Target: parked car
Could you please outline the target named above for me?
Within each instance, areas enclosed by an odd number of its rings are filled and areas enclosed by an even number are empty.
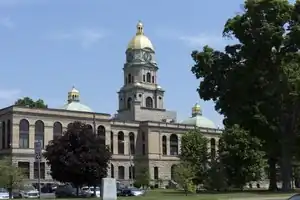
[[[0,199],[9,199],[9,194],[8,190],[7,190],[4,188],[0,188]]]
[[[73,187],[73,186],[69,184],[64,184],[66,185],[62,185],[58,186],[55,192],[56,199],[57,198],[62,198],[77,197],[77,189]],[[78,196],[83,198],[90,197],[92,197],[91,196],[90,192],[84,191],[80,189],[78,195]]]
[[[300,200],[300,194],[296,194],[291,197],[286,200]]]
[[[120,194],[120,196],[141,196],[145,194],[145,191],[137,188],[126,188],[122,189],[122,190]]]
[[[87,186],[83,187],[82,186],[81,190],[86,192],[90,193],[92,197],[95,197],[95,188],[94,187],[90,187]],[[96,187],[96,193],[96,197],[101,197],[100,187]]]
[[[19,189],[15,190],[13,190],[13,198],[39,198],[39,191],[31,185],[22,185]]]

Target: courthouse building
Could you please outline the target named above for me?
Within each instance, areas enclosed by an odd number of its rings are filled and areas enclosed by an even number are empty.
[[[210,152],[215,155],[218,142],[218,138],[222,130],[218,129],[213,122],[203,116],[200,106],[196,104],[192,109],[192,116],[181,122],[177,122],[176,112],[165,109],[164,100],[164,90],[157,81],[158,65],[156,61],[155,50],[150,40],[144,35],[143,24],[139,22],[136,28],[136,34],[129,43],[126,52],[126,59],[123,70],[124,76],[124,83],[118,93],[118,107],[117,114],[113,116],[97,112],[80,102],[80,92],[74,88],[69,91],[66,105],[59,108],[37,109],[15,106],[6,107],[0,110],[1,127],[0,132],[0,153],[12,157],[13,162],[26,171],[27,178],[33,182],[37,182],[38,168],[34,156],[34,141],[40,141],[45,147],[49,141],[63,133],[71,122],[80,121],[89,124],[94,131],[103,138],[103,142],[110,147],[113,154],[108,173],[108,177],[113,177],[122,182],[127,182],[135,178],[135,165],[140,162],[149,168],[151,180],[158,180],[166,182],[172,180],[174,167],[179,161],[178,154],[180,154],[180,139],[182,134],[191,129],[198,127],[210,141]],[[41,177],[43,182],[52,182],[49,169],[43,158],[41,164]]]

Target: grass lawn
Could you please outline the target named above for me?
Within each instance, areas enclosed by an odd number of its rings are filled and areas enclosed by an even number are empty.
[[[190,194],[187,196],[182,192],[181,191],[169,190],[151,190],[153,191],[149,191],[144,195],[146,196],[136,197],[118,197],[118,199],[123,200],[141,199],[146,200],[226,200],[230,199],[245,200],[249,199],[253,200],[266,199],[272,199],[273,196],[277,199],[276,200],[279,198],[278,197],[283,200],[288,199],[286,198],[297,192],[290,193],[286,194],[288,193],[272,192],[274,193],[263,191],[255,191],[239,192],[217,193],[214,194],[210,193]]]

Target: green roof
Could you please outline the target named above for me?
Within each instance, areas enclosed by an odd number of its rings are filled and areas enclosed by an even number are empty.
[[[73,102],[75,101],[71,102],[63,106],[62,109],[73,111],[89,112],[93,112],[92,109],[85,105],[80,103],[81,102]]]

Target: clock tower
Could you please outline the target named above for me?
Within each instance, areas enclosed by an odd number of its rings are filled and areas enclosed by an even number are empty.
[[[158,119],[151,116],[157,114],[157,112],[165,112],[163,101],[164,101],[164,91],[158,84],[157,80],[158,68],[155,57],[155,50],[150,40],[144,34],[144,25],[139,21],[136,27],[136,34],[129,43],[126,52],[126,61],[123,68],[124,76],[124,81],[123,85],[118,93],[119,101],[119,108],[117,118],[127,120],[132,120],[141,121]]]

